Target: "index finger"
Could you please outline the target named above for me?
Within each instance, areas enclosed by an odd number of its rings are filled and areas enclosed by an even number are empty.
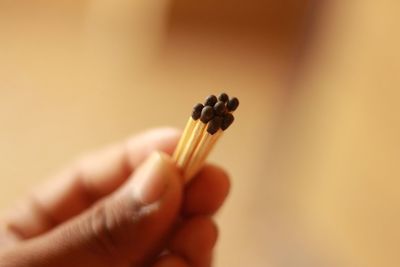
[[[39,187],[12,209],[5,219],[6,229],[20,239],[30,238],[45,232],[59,224],[78,214],[87,208],[100,198],[111,193],[123,183],[143,160],[153,151],[157,150],[172,154],[179,137],[179,131],[169,128],[163,128],[145,132],[122,143],[113,145],[105,149],[87,156],[78,161],[51,180]]]

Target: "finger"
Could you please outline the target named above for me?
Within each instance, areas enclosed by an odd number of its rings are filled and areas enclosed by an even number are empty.
[[[46,184],[33,191],[31,195],[25,199],[7,215],[5,219],[7,230],[22,239],[30,238],[38,235],[69,219],[83,211],[99,199],[109,194],[119,187],[129,176],[135,169],[152,151],[159,150],[171,154],[179,137],[179,133],[176,130],[164,128],[146,132],[131,139],[126,142],[109,147],[102,151],[87,156]]]
[[[160,257],[153,266],[154,267],[189,267],[189,266],[185,261],[185,260],[178,256],[174,255],[167,255]]]
[[[191,180],[186,189],[185,198],[183,205],[183,211],[184,215],[211,215],[217,211],[223,203],[229,192],[230,184],[228,176],[224,170],[216,166],[210,165],[206,165],[195,178]]]
[[[173,236],[169,248],[173,254],[179,255],[186,259],[190,266],[197,267],[208,267],[211,265],[212,255],[212,251],[216,243],[218,234],[217,228],[213,221],[208,217],[194,217],[184,222]]]
[[[135,267],[141,266],[151,258],[158,254],[161,247],[178,215],[181,202],[182,192],[181,176],[171,159],[156,153],[149,158],[135,173],[124,186],[109,196],[105,198],[83,213],[44,235],[29,240],[23,243],[22,250],[17,251],[28,261],[23,266],[126,266],[130,264]]]

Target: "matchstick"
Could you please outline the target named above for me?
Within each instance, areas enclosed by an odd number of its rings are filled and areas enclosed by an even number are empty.
[[[184,147],[182,147],[182,152],[179,156],[177,160],[177,165],[183,169],[184,170],[191,156],[199,141],[202,134],[206,127],[208,122],[213,118],[214,114],[213,108],[209,106],[206,106],[202,109],[200,118],[196,123]]]
[[[183,147],[186,145],[193,130],[197,122],[201,115],[202,109],[204,108],[203,104],[199,103],[194,106],[193,109],[192,113],[187,122],[184,130],[177,146],[175,150],[173,155],[173,159],[176,161],[178,160],[182,152]]]
[[[211,151],[212,147],[222,134],[222,130],[221,132],[220,129],[222,122],[222,117],[216,115],[209,123],[207,129],[203,134],[189,162],[184,170],[184,177],[186,182],[190,180],[197,172],[199,168],[198,167],[204,161],[207,156]]]
[[[194,106],[192,114],[186,124],[184,131],[174,152],[173,157],[177,165],[182,171],[186,183],[187,182],[196,175],[203,165],[214,146],[225,130],[233,123],[234,119],[233,115],[231,113],[237,109],[239,102],[235,97],[230,99],[228,95],[222,92],[217,98],[214,94],[207,97],[204,104],[198,104]]]
[[[212,121],[208,124],[207,131],[203,135],[190,160],[188,165],[184,170],[184,176],[186,181],[190,180],[190,179],[196,175],[203,165],[206,159],[212,150],[214,146],[225,130],[232,124],[234,120],[234,116],[230,113],[226,113],[222,116],[218,116],[214,117]],[[214,107],[215,113],[226,112],[218,105],[219,101]]]
[[[202,167],[206,159],[212,150],[218,139],[222,136],[224,131],[233,123],[234,119],[233,115],[230,113],[226,113],[222,119],[218,121],[219,117],[215,117],[209,124],[207,129],[207,133],[203,135],[201,140],[196,148],[195,152],[193,153],[193,157],[190,162],[190,163],[185,170],[184,175],[186,181],[190,180],[191,178],[195,176]],[[216,128],[219,123],[220,127]]]

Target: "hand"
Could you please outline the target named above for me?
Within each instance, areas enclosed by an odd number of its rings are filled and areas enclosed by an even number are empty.
[[[159,150],[171,155],[180,135],[173,129],[160,129],[151,131],[135,137],[124,143],[111,146],[102,151],[85,157],[50,181],[37,189],[8,213],[2,221],[3,229],[0,233],[0,266],[11,267],[34,266],[48,267],[79,266],[100,267],[104,266],[131,267],[206,267],[211,265],[212,251],[217,239],[217,229],[211,217],[222,204],[229,190],[229,180],[224,171],[215,166],[207,165],[200,172],[188,185],[183,186],[181,174],[167,154],[153,152]]]

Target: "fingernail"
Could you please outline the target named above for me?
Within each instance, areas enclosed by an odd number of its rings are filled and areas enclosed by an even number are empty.
[[[160,200],[166,190],[169,181],[171,176],[175,175],[173,163],[172,162],[167,155],[159,152],[153,152],[147,159],[136,171],[134,180],[133,185],[133,192],[136,199],[144,204],[152,204]]]

